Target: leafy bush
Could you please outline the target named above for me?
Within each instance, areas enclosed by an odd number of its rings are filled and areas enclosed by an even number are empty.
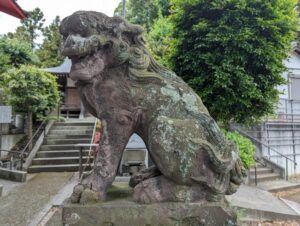
[[[218,121],[229,123],[233,121],[240,123],[249,123],[260,120],[264,116],[273,112],[275,104],[277,104],[279,92],[277,86],[286,83],[281,74],[286,70],[282,61],[287,58],[291,47],[291,42],[296,38],[295,34],[299,20],[295,10],[296,0],[274,0],[270,1],[260,0],[170,0],[172,5],[170,18],[175,28],[172,37],[177,40],[170,57],[173,70],[192,86],[200,96],[213,117]]]
[[[223,130],[224,133],[227,138],[232,141],[236,144],[239,151],[240,157],[246,169],[249,169],[255,162],[254,157],[255,147],[253,143],[247,138],[246,138],[239,133],[235,131],[233,132],[228,132]]]
[[[13,69],[6,72],[2,75],[4,79],[4,89],[7,99],[8,104],[12,105],[16,111],[26,113],[30,111],[35,114],[38,118],[42,118],[48,113],[52,110],[56,108],[59,102],[59,94],[55,76],[51,74],[41,70],[39,68],[32,66],[26,66],[22,65],[19,69]]]
[[[18,68],[22,65],[34,64],[38,64],[39,63],[38,58],[32,51],[28,43],[13,39],[5,38],[0,38],[0,74],[4,73],[6,71],[12,68]],[[0,86],[3,81],[3,76],[1,75],[0,76]]]
[[[153,55],[156,60],[160,63],[165,66],[170,66],[168,65],[169,61],[169,56],[171,53],[171,44],[174,40],[172,39],[171,35],[174,29],[172,24],[167,18],[160,16],[155,22],[152,27],[151,31],[147,34],[146,33],[146,38],[147,44]]]

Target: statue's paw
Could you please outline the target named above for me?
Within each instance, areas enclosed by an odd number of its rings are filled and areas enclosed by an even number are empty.
[[[85,185],[79,184],[74,187],[73,192],[70,198],[71,202],[74,203],[86,204],[87,203],[94,203],[99,201],[100,194],[99,196],[98,192],[92,190]]]
[[[84,185],[80,184],[79,184],[75,186],[73,190],[73,192],[70,198],[71,202],[74,203],[79,203],[80,201],[81,196],[83,191],[84,191]]]
[[[84,189],[81,195],[81,197],[79,203],[84,205],[85,204],[92,203],[96,203],[100,200],[99,197],[98,193],[88,188],[87,188],[85,189]]]

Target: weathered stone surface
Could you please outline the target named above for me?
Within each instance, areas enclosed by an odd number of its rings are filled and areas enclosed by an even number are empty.
[[[69,199],[62,205],[63,223],[73,226],[105,226],[109,225],[116,226],[202,226],[219,226],[226,225],[231,226],[236,225],[236,216],[230,209],[227,203],[223,200],[220,202],[198,202],[192,203],[188,202],[168,202],[145,205],[134,202],[131,197],[133,192],[126,183],[117,183],[108,190],[107,201],[94,204],[84,204],[86,205],[72,204]]]
[[[24,182],[26,181],[27,173],[23,171],[15,170],[11,170],[3,168],[0,168],[0,178],[14,181],[19,182]]]
[[[225,203],[223,206],[219,203],[172,203],[166,203],[143,205],[127,201],[129,202],[115,203],[99,203],[95,205],[86,205],[82,206],[71,204],[63,206],[63,220],[65,224],[76,226],[104,226],[108,225],[115,226],[221,226],[226,225],[231,226],[236,225],[236,219],[234,214],[227,209]]]
[[[143,29],[139,26],[130,24],[120,17],[108,17],[102,13],[79,11],[66,18],[62,22],[60,30],[64,38],[64,42],[61,49],[63,55],[70,57],[72,61],[70,76],[75,81],[86,109],[101,120],[102,130],[102,136],[92,173],[82,181],[82,186],[75,188],[72,202],[80,202],[82,191],[87,188],[96,191],[99,200],[106,200],[107,190],[114,180],[125,147],[131,135],[136,132],[144,141],[158,172],[152,175],[147,172],[134,176],[132,185],[136,187],[134,196],[136,201],[143,203],[149,203],[167,201],[212,201],[222,200],[225,194],[234,193],[235,189],[242,181],[243,169],[235,146],[225,138],[214,120],[210,117],[209,113],[198,95],[180,78],[173,72],[158,64],[147,49],[142,36]]]

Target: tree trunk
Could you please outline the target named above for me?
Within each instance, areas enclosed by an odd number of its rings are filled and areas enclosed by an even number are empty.
[[[28,139],[30,140],[32,137],[32,112],[31,108],[29,108],[28,113]],[[32,142],[31,140],[28,147],[29,151],[30,152],[32,148]]]

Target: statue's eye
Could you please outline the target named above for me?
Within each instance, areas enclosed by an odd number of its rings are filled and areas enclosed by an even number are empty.
[[[125,45],[122,41],[120,44],[120,50],[124,51],[125,50],[127,49],[127,45]]]
[[[108,41],[108,42],[104,44],[103,48],[106,49],[111,48],[113,44],[111,41]]]

